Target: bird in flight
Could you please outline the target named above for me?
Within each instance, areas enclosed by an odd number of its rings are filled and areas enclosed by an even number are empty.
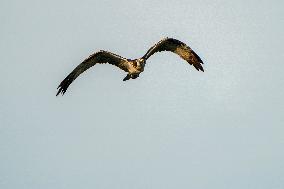
[[[164,38],[157,43],[149,49],[143,57],[136,59],[127,59],[116,54],[107,51],[101,50],[91,55],[75,68],[60,84],[57,89],[58,89],[56,96],[60,94],[64,95],[64,94],[71,83],[81,74],[88,69],[97,64],[109,63],[127,72],[127,74],[123,81],[126,81],[130,79],[136,79],[140,73],[144,71],[145,64],[147,59],[152,55],[157,52],[166,51],[170,51],[178,55],[183,59],[187,61],[189,64],[194,66],[198,71],[200,70],[204,72],[204,70],[202,66],[203,62],[199,56],[188,46],[184,43],[176,39],[170,38]]]

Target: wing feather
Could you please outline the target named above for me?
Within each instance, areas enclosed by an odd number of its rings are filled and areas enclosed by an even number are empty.
[[[199,56],[188,46],[184,43],[176,39],[170,38],[164,38],[156,44],[150,48],[142,58],[143,58],[146,60],[155,53],[163,51],[170,51],[178,55],[183,59],[187,61],[188,63],[192,65],[199,71],[199,70],[204,71],[204,70],[201,64],[203,64],[203,62]]]
[[[98,63],[108,63],[118,67],[123,70],[127,72],[128,70],[127,59],[113,53],[101,50],[91,55],[75,68],[60,84],[57,89],[58,89],[56,96],[62,93],[63,96],[64,94],[71,83],[81,74],[85,71],[93,66]]]

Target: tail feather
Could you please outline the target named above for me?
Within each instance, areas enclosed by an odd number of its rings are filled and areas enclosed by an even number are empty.
[[[130,73],[129,75],[128,73],[125,78],[124,77],[123,81],[129,80],[131,77]]]

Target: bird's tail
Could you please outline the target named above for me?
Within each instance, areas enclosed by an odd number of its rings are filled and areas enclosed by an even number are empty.
[[[129,75],[128,73],[125,78],[124,77],[123,81],[129,80],[131,77],[130,73]]]

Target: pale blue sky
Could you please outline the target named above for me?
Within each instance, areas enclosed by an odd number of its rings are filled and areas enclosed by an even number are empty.
[[[212,189],[284,189],[284,87],[283,60],[284,24],[283,1],[277,0],[199,1],[179,0],[159,1],[153,0],[97,1],[51,0],[47,1],[29,0],[1,0],[0,5],[0,84],[1,88],[0,101],[0,188],[11,189],[60,189],[64,188],[129,189],[166,189],[179,188]],[[73,83],[63,97],[55,97],[57,85],[72,69],[93,52],[102,49],[114,52],[128,58],[137,58],[143,55],[150,46],[166,36],[173,37],[185,42],[195,50],[204,61],[204,73],[198,72],[172,53],[159,53],[149,59],[145,71],[138,79],[122,82],[125,76],[124,72],[110,65],[98,65],[82,75]]]

